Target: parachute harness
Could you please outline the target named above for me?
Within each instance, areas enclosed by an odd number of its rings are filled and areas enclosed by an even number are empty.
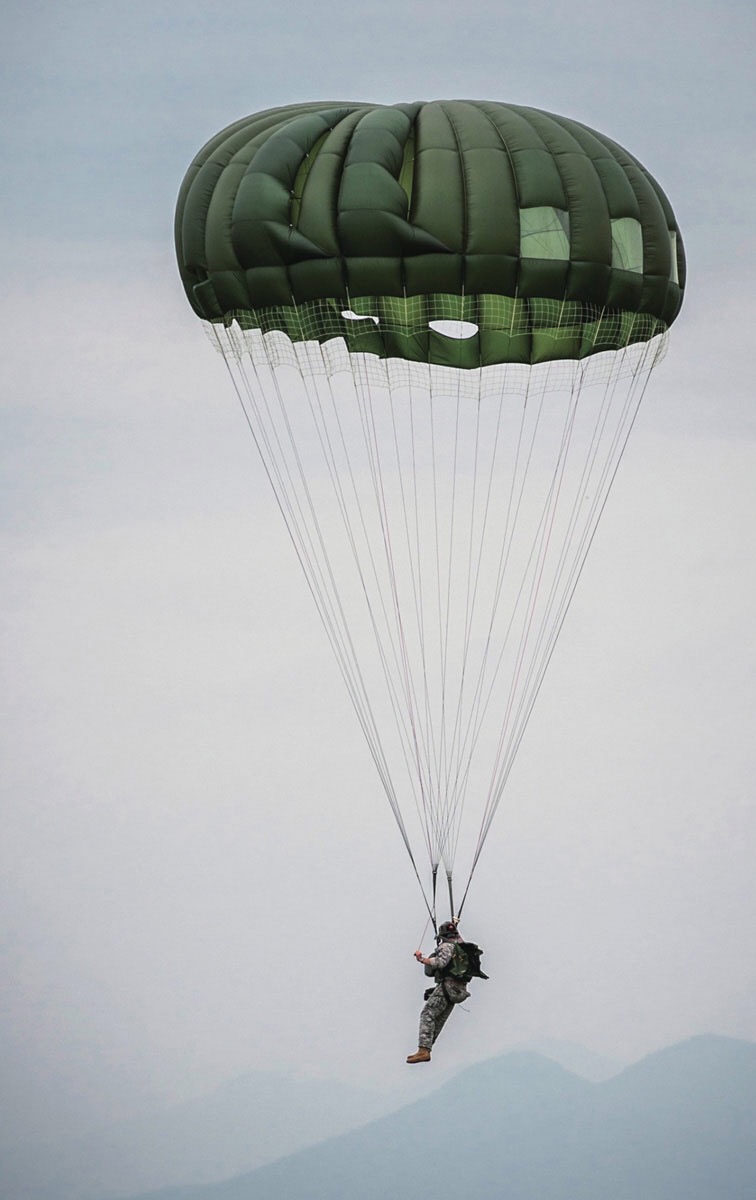
[[[294,341],[281,331],[262,330],[211,324],[208,330],[223,355],[421,889],[428,915],[435,925],[437,871],[444,865],[451,913],[460,913],[627,441],[650,373],[665,350],[666,336],[581,360],[457,369],[351,351],[343,338],[307,341],[305,324]],[[468,868],[462,903],[455,909],[451,874],[462,844]],[[418,865],[417,846],[424,846],[431,872],[431,895],[427,893]],[[477,807],[478,835],[473,844],[461,818],[468,807]]]

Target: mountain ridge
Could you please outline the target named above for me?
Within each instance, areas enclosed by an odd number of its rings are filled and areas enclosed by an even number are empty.
[[[62,1143],[37,1143],[5,1149],[0,1164],[0,1200],[83,1200],[84,1196],[112,1200],[118,1190],[107,1182],[115,1178],[129,1179],[128,1190],[152,1190],[182,1182],[205,1183],[243,1172],[376,1118],[392,1106],[385,1094],[328,1080],[304,1079],[269,1071],[249,1072],[222,1083],[206,1095],[194,1097],[156,1113],[129,1119]]]
[[[756,1097],[756,1044],[710,1035],[701,1035],[650,1055],[605,1082],[590,1083],[531,1051],[514,1052],[470,1067],[429,1095],[367,1125],[233,1179],[206,1186],[170,1189],[134,1196],[128,1200],[354,1200],[429,1200],[439,1189],[464,1192],[466,1200],[499,1200],[505,1187],[507,1200],[636,1200],[752,1200],[756,1190],[756,1148],[752,1134]]]
[[[437,1089],[456,1073],[435,1068],[421,1077],[406,1071],[406,1087],[390,1092],[271,1070],[249,1071],[220,1083],[211,1090],[163,1107],[152,1107],[144,1115],[108,1122],[105,1117],[93,1128],[74,1137],[9,1141],[0,1154],[0,1200],[116,1200],[119,1195],[163,1188],[204,1184],[241,1174],[405,1106],[411,1099]],[[572,1073],[589,1078],[604,1078],[620,1069],[617,1063],[572,1042],[549,1040],[511,1047],[513,1052],[529,1048],[567,1066]]]

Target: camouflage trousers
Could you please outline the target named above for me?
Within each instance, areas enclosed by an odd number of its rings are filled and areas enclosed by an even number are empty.
[[[423,1008],[420,1015],[418,1044],[420,1048],[426,1048],[430,1050],[440,1034],[455,1005],[465,1000],[470,995],[464,984],[447,981],[436,986]]]

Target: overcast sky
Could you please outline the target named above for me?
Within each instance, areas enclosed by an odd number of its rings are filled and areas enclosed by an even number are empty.
[[[665,186],[681,225],[689,259],[689,294],[646,401],[471,893],[466,930],[485,946],[491,980],[449,1027],[433,1067],[455,1068],[533,1038],[566,1038],[625,1061],[704,1030],[756,1040],[756,810],[755,806],[756,416],[753,400],[753,9],[749,3],[403,3],[111,3],[6,3],[0,23],[3,121],[3,597],[2,1032],[3,1087],[16,1103],[4,1137],[82,1127],[102,1112],[128,1114],[151,1099],[174,1100],[254,1068],[295,1070],[388,1088],[405,1087],[421,988],[413,955],[425,914],[403,849],[222,367],[184,299],[172,255],[172,209],[185,168],[203,141],[241,115],[297,100],[476,97],[530,104],[582,120],[626,145]]]

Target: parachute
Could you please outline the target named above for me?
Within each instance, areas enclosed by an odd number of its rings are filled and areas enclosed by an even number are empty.
[[[474,100],[389,105],[319,102],[275,109],[245,118],[216,135],[197,155],[182,184],[175,216],[179,270],[188,299],[227,366],[434,923],[437,881],[445,876],[452,916],[460,913],[651,373],[665,352],[669,328],[680,310],[685,280],[684,248],[669,201],[645,168],[615,142],[577,122],[527,107]],[[462,863],[462,900],[454,894],[456,862]]]

